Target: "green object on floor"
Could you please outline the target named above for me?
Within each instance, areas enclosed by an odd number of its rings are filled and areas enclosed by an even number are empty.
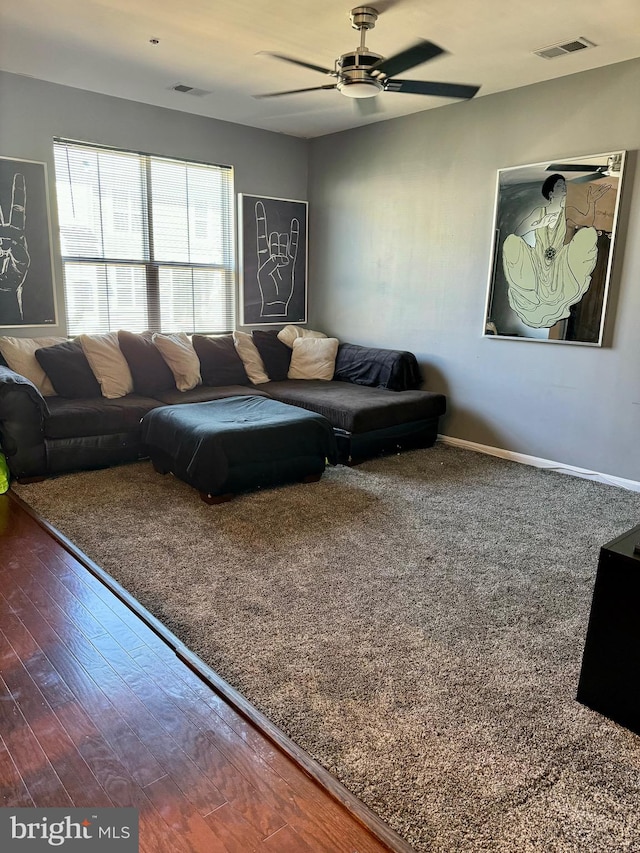
[[[4,454],[0,453],[0,494],[3,494],[8,491],[10,482],[10,474],[7,462]]]

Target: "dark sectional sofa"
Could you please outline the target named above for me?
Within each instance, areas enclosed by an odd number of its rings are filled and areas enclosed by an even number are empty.
[[[203,383],[188,391],[178,391],[170,371],[162,372],[161,362],[140,335],[119,340],[134,380],[134,392],[112,400],[102,397],[85,374],[74,383],[72,367],[60,371],[56,389],[75,396],[43,396],[31,381],[0,363],[0,449],[5,455],[13,478],[24,480],[135,461],[147,455],[141,436],[140,420],[148,411],[161,406],[210,401],[233,396],[261,395],[324,415],[332,425],[337,439],[340,463],[349,463],[397,448],[433,445],[437,437],[439,417],[445,413],[446,401],[444,395],[420,390],[422,380],[415,356],[409,352],[371,348],[345,343],[338,348],[334,380],[291,380],[286,378],[286,352],[276,340],[277,331],[261,332],[253,335],[271,381],[257,385],[251,384],[229,336],[210,338],[194,336],[193,343],[200,360]],[[79,365],[78,345],[70,341],[68,349],[75,353],[73,363],[63,347],[58,348],[69,364]],[[46,354],[53,359],[55,348]]]

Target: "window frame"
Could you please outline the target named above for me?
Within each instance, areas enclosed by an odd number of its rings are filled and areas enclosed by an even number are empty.
[[[93,256],[64,254],[62,250],[63,225],[60,220],[60,203],[58,199],[58,226],[61,244],[61,256],[67,327],[69,322],[67,279],[66,269],[68,264],[108,269],[120,266],[128,268],[144,268],[146,289],[146,329],[155,332],[184,331],[201,334],[222,334],[231,332],[235,329],[238,313],[237,264],[236,254],[235,175],[233,166],[206,162],[173,156],[155,154],[58,137],[53,139],[54,169],[57,188],[56,151],[61,148],[85,149],[90,152],[111,152],[139,158],[141,177],[141,208],[144,246],[148,257],[134,258],[111,257],[105,254]],[[188,166],[202,167],[223,173],[226,193],[226,205],[221,192],[219,207],[224,235],[221,247],[223,258],[222,263],[208,263],[193,261],[174,261],[160,260],[156,257],[153,225],[154,219],[152,166],[154,162],[175,163]],[[210,328],[197,326],[196,310],[192,311],[194,320],[193,329],[178,329],[164,325],[161,315],[161,273],[163,269],[173,269],[221,273],[228,280],[224,286],[225,297],[222,306],[222,313],[229,322],[230,328]],[[103,332],[117,331],[109,318]],[[188,230],[191,213],[188,201],[185,210]],[[109,284],[105,282],[107,301],[109,296]],[[74,189],[70,175],[68,185]],[[81,334],[83,330],[74,330],[73,334]]]

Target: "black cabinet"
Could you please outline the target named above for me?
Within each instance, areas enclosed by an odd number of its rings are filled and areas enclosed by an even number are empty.
[[[640,525],[601,547],[577,695],[579,702],[639,734],[640,730],[640,555],[634,553],[634,546],[640,542]]]

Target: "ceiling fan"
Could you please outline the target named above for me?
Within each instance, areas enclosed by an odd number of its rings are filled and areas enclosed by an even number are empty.
[[[433,59],[446,51],[430,41],[422,39],[400,52],[387,58],[371,51],[364,45],[367,31],[374,28],[379,14],[375,8],[368,6],[358,6],[350,12],[352,27],[360,32],[360,45],[356,49],[337,57],[333,69],[324,67],[275,52],[265,51],[266,55],[337,78],[336,82],[319,86],[255,95],[256,98],[277,97],[312,91],[337,89],[341,94],[354,99],[362,108],[365,103],[363,99],[370,99],[382,92],[394,92],[450,98],[471,99],[481,86],[398,79],[394,76]]]
[[[580,176],[572,179],[572,183],[580,183],[589,182],[604,177],[619,177],[621,169],[622,155],[618,153],[607,158],[607,162],[602,164],[592,165],[582,163],[554,163],[549,165],[546,170],[559,173],[566,172],[579,172],[584,173]]]

